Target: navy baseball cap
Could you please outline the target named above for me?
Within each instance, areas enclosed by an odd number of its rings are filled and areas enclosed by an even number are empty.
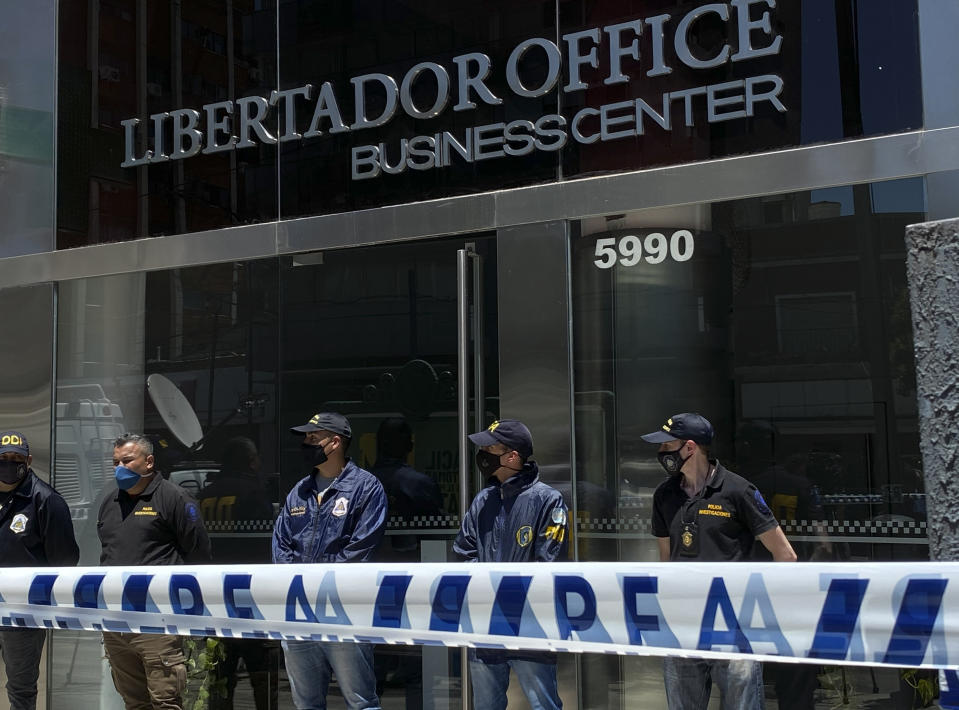
[[[707,446],[711,443],[714,436],[714,429],[710,422],[704,417],[697,413],[679,413],[669,418],[660,430],[641,436],[644,441],[657,444],[677,440],[691,440],[699,444]]]
[[[13,453],[20,454],[27,458],[30,455],[28,442],[24,436],[18,431],[9,430],[0,433],[0,454],[9,453]]]
[[[315,414],[305,425],[293,427],[289,430],[293,434],[304,434],[309,432],[325,430],[340,435],[346,438],[352,438],[351,427],[345,416],[335,412],[323,412]]]
[[[502,444],[519,453],[524,459],[530,457],[533,453],[533,445],[531,433],[527,427],[520,421],[511,419],[496,420],[484,431],[472,434],[468,437],[471,442],[480,447]]]

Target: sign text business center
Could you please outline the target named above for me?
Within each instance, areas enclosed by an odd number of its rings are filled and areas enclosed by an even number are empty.
[[[125,168],[251,147],[258,142],[274,144],[336,134],[380,127],[389,123],[400,109],[415,120],[437,118],[449,107],[454,90],[450,71],[439,63],[427,61],[412,66],[398,83],[390,74],[372,73],[352,77],[355,113],[351,124],[345,123],[331,82],[272,91],[270,97],[253,96],[205,104],[201,110],[206,123],[201,130],[201,111],[181,109],[151,115],[155,146],[136,157],[134,144],[139,118],[125,119]],[[455,155],[468,162],[561,149],[570,138],[585,144],[644,134],[644,120],[652,120],[665,130],[671,130],[673,103],[679,100],[687,126],[691,127],[694,97],[704,96],[709,123],[753,116],[757,104],[768,100],[780,113],[787,110],[779,98],[784,85],[779,75],[765,74],[744,79],[666,92],[662,96],[662,106],[654,107],[641,98],[581,109],[569,119],[557,113],[535,119],[475,126],[465,131],[462,141],[448,131],[401,139],[398,152],[388,151],[384,143],[357,146],[352,149],[352,178],[356,180],[411,170],[425,170],[448,166]],[[777,0],[731,0],[727,3],[706,3],[684,14],[673,27],[672,16],[665,14],[569,33],[562,36],[569,81],[562,87],[565,93],[584,90],[589,86],[581,77],[583,67],[599,68],[601,51],[609,63],[604,85],[628,83],[631,77],[624,71],[624,61],[641,62],[640,40],[646,27],[648,58],[647,78],[668,75],[674,70],[666,63],[664,49],[670,27],[677,59],[687,67],[698,71],[779,53],[783,37],[773,33],[769,9],[775,9]],[[536,98],[550,93],[560,81],[564,55],[558,44],[543,38],[528,38],[514,48],[505,65],[506,84],[517,97]],[[476,109],[479,101],[491,106],[504,103],[486,84],[494,66],[488,54],[472,52],[453,57],[456,102],[451,109],[456,112]],[[739,49],[726,42],[710,59],[694,56],[688,37],[694,24],[712,14],[728,25]],[[546,59],[546,76],[531,87],[521,75],[521,61],[536,51]],[[418,106],[412,96],[421,76],[432,73],[436,89],[429,107]],[[309,128],[302,134],[296,131],[297,100],[315,102]],[[386,99],[379,116],[369,117],[367,110],[369,88],[376,84]],[[277,137],[264,125],[274,107],[283,117]],[[172,132],[170,146],[165,145],[165,135]]]

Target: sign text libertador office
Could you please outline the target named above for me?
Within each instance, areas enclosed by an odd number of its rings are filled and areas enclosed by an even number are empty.
[[[779,54],[783,38],[773,30],[771,15],[777,0],[734,0],[702,4],[680,16],[662,14],[564,34],[560,43],[536,36],[517,44],[502,67],[495,66],[487,53],[471,52],[452,57],[450,66],[427,60],[411,66],[400,79],[380,72],[351,77],[354,113],[348,117],[341,109],[332,82],[272,91],[269,97],[253,96],[204,104],[201,111],[185,108],[151,115],[154,148],[138,147],[135,134],[140,118],[124,119],[125,168],[253,147],[258,143],[273,144],[315,139],[327,134],[357,133],[383,127],[401,113],[418,120],[435,119],[448,111],[468,112],[482,105],[503,105],[504,99],[488,87],[493,72],[504,72],[507,89],[519,98],[539,98],[555,90],[566,72],[565,94],[587,90],[582,72],[604,68],[603,85],[627,84],[643,75],[650,78],[669,75],[675,70],[666,59],[667,42],[674,48],[678,69],[698,71]],[[662,93],[661,100],[630,99],[597,106],[585,106],[568,117],[557,113],[403,138],[390,144],[375,142],[352,147],[351,173],[354,180],[446,167],[457,160],[469,163],[503,157],[561,150],[571,139],[583,145],[642,135],[653,123],[668,132],[676,125],[694,126],[694,115],[705,107],[707,123],[750,118],[764,102],[784,113],[782,77],[764,73],[738,80],[681,88]],[[706,20],[725,23],[728,40],[705,57],[693,52],[691,38],[698,23]],[[307,131],[299,133],[297,119],[301,111],[312,114]],[[537,72],[527,71],[532,64],[540,65]]]

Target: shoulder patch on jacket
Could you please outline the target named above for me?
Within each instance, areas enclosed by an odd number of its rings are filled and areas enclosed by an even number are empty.
[[[516,533],[516,540],[518,545],[525,547],[529,545],[533,537],[531,526],[527,525],[518,529]]]

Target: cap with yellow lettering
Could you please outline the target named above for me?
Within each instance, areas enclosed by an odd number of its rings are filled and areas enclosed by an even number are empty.
[[[530,457],[533,452],[532,436],[529,430],[522,422],[512,419],[501,419],[492,423],[486,430],[469,435],[469,440],[478,446],[490,446],[500,443],[518,452],[525,459]]]
[[[21,454],[25,457],[29,456],[29,446],[25,437],[18,431],[9,430],[0,433],[0,454],[9,453]]]
[[[714,436],[713,426],[706,418],[697,413],[679,413],[669,418],[659,431],[652,432],[641,436],[644,441],[658,444],[675,440],[691,440],[706,447],[711,443]]]

